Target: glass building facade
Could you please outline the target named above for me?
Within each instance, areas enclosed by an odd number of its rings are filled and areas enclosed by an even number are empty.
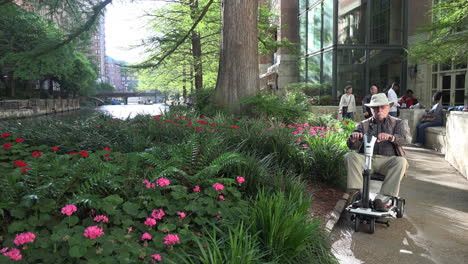
[[[406,76],[406,63],[404,50],[407,45],[407,14],[407,0],[299,0],[299,31],[300,45],[299,68],[300,78],[302,82],[323,84],[322,95],[329,95],[336,98],[341,94],[346,85],[352,85],[355,96],[358,100],[366,95],[371,85],[377,85],[382,91],[393,82],[400,82],[403,90],[405,90]]]

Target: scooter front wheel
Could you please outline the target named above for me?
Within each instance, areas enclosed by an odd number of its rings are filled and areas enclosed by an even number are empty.
[[[369,233],[372,234],[375,232],[375,223],[376,219],[373,217],[371,217],[369,221]]]
[[[359,232],[360,218],[360,216],[359,215],[355,215],[354,224],[354,228],[355,232]]]

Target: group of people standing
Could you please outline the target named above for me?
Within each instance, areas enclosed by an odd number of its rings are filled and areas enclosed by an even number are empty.
[[[425,134],[425,127],[442,126],[442,106],[441,102],[442,96],[442,92],[437,92],[432,99],[434,104],[431,110],[427,110],[421,122],[416,125],[416,137],[415,144],[419,146],[424,144]],[[413,91],[409,89],[407,90],[405,95],[398,99],[397,93],[400,88],[399,83],[393,82],[385,93],[388,100],[391,104],[388,115],[395,117],[399,117],[399,109],[410,108],[418,103],[417,99],[413,95]],[[354,119],[357,108],[352,86],[349,85],[344,88],[344,93],[341,97],[339,105],[339,113],[343,119],[347,118],[350,119]],[[370,93],[363,98],[362,103],[362,109],[365,120],[373,116],[371,108],[367,106],[370,103],[373,96],[379,93],[379,89],[376,85],[370,87]]]

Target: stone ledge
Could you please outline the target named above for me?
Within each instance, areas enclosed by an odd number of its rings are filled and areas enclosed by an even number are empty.
[[[433,149],[444,154],[446,153],[447,147],[446,127],[444,126],[437,126],[435,127],[429,127],[425,129],[426,133],[425,140],[425,147],[432,149]]]
[[[338,200],[334,208],[334,209],[327,217],[328,220],[325,226],[325,230],[329,233],[331,232],[338,221],[339,220],[348,200],[349,196],[347,193],[344,193],[342,199]]]

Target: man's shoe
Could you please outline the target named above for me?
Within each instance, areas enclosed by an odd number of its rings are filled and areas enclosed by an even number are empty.
[[[389,208],[388,208],[389,206],[380,199],[375,199],[373,202],[374,210],[380,212],[388,212]]]

